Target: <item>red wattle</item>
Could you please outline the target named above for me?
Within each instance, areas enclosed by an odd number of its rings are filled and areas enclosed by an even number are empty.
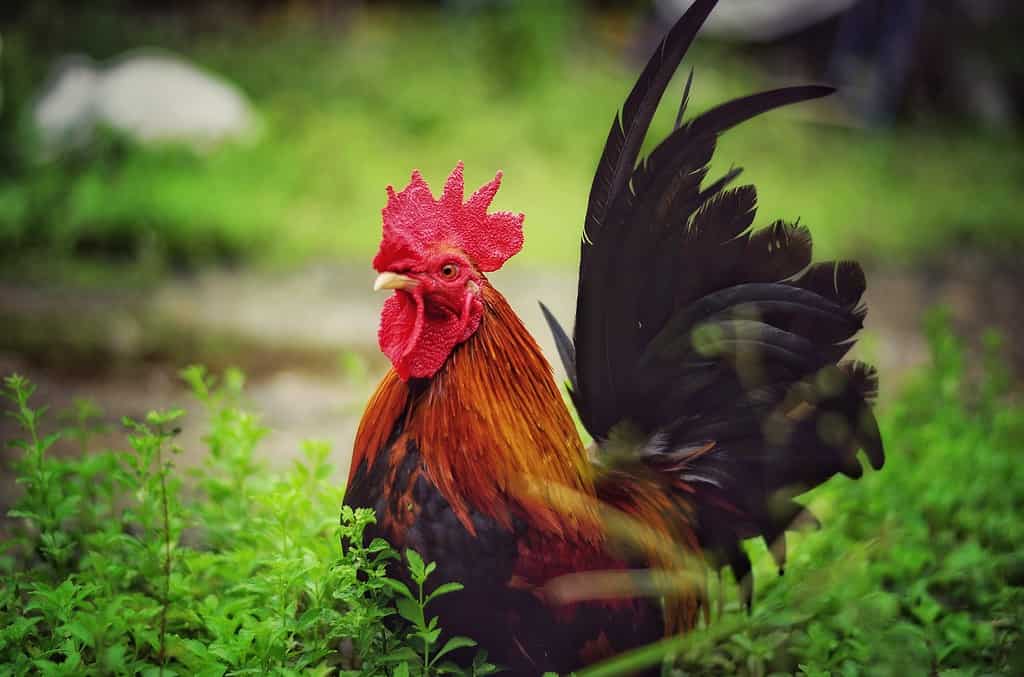
[[[445,310],[428,310],[427,305],[417,292],[396,291],[384,304],[378,336],[380,348],[390,360],[399,376],[406,381],[411,378],[429,378],[439,370],[453,349],[473,334],[479,326],[482,314],[482,304],[475,295],[469,293],[461,314]]]

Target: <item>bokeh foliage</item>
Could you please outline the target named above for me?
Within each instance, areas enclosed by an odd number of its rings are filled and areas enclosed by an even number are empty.
[[[9,259],[94,258],[188,265],[239,260],[292,264],[318,259],[366,262],[375,250],[385,184],[403,185],[413,167],[437,185],[459,158],[465,161],[469,183],[483,183],[500,167],[507,177],[495,207],[526,212],[527,243],[522,260],[537,265],[564,265],[575,261],[582,216],[594,165],[614,111],[628,91],[636,66],[622,60],[621,25],[581,12],[574,3],[560,2],[554,9],[534,3],[509,3],[503,11],[438,13],[422,7],[347,13],[328,24],[302,13],[198,29],[182,21],[142,22],[128,31],[101,10],[72,15],[77,39],[43,41],[31,23],[16,24],[5,35],[4,150],[10,174],[0,189],[0,247]],[[950,126],[939,120],[896,130],[867,132],[831,124],[795,124],[794,119],[832,120],[834,111],[823,103],[755,121],[726,135],[715,163],[719,172],[739,163],[759,188],[764,224],[779,217],[811,224],[820,255],[859,256],[884,262],[918,261],[966,244],[1000,254],[1024,244],[1024,229],[1015,195],[1024,171],[1024,155],[1011,135]],[[133,44],[153,44],[179,52],[236,83],[252,98],[261,122],[256,138],[205,154],[174,147],[141,149],[114,134],[100,132],[92,145],[56,159],[39,160],[24,107],[58,49],[76,47],[102,60],[127,47],[128,35]],[[770,84],[751,64],[721,45],[703,44],[693,53],[695,111]],[[674,106],[668,104],[654,125],[657,138],[667,131]]]

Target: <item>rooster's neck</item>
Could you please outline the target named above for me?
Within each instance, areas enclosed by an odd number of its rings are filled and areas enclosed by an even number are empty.
[[[423,472],[444,496],[467,529],[473,531],[471,513],[481,513],[510,528],[516,518],[526,518],[534,528],[568,537],[593,538],[596,523],[590,499],[594,493],[590,468],[583,445],[541,350],[504,297],[486,282],[481,287],[485,311],[478,331],[453,351],[442,368],[428,382],[405,385],[391,371],[372,400],[357,439],[356,454],[373,456],[387,444],[388,432],[365,430],[368,420],[404,420],[401,434],[411,439],[421,455]],[[393,444],[390,453],[405,455],[410,445]],[[388,464],[395,465],[399,459],[391,458]]]

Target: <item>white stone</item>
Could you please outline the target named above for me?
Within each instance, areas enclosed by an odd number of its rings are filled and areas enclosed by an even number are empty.
[[[38,98],[34,108],[34,119],[48,146],[74,145],[88,139],[97,125],[105,125],[142,142],[182,142],[205,147],[226,139],[243,137],[253,129],[253,116],[247,100],[237,87],[173,54],[154,51],[134,51],[101,65],[84,56],[65,57],[58,65],[53,76]]]

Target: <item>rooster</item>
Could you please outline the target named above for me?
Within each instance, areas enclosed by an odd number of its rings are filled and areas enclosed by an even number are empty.
[[[462,163],[451,172],[438,199],[418,171],[399,193],[388,186],[374,290],[391,290],[381,315],[378,344],[392,365],[368,404],[356,438],[345,503],[374,509],[378,520],[369,532],[437,563],[437,579],[460,581],[465,589],[435,601],[445,631],[471,636],[514,675],[565,672],[696,625],[709,608],[705,569],[730,568],[749,606],[753,592],[750,562],[742,541],[761,536],[783,569],[786,531],[815,520],[794,498],[838,473],[859,477],[861,449],[876,470],[884,463],[883,447],[871,406],[878,382],[871,367],[844,359],[865,319],[863,271],[853,262],[811,263],[811,237],[805,226],[779,221],[756,231],[754,187],[728,188],[740,170],[705,180],[719,134],[763,112],[830,93],[820,85],[785,88],[739,98],[684,122],[692,72],[672,132],[642,160],[639,151],[658,103],[685,53],[717,0],[697,0],[661,42],[615,118],[594,177],[583,230],[575,327],[572,340],[542,305],[568,376],[569,395],[593,446],[587,450],[539,346],[487,276],[522,248],[524,214],[488,211],[502,173],[465,199]]]

